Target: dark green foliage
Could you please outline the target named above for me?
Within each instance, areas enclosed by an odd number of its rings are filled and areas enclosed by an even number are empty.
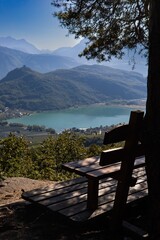
[[[103,135],[97,135],[91,134],[89,135],[85,135],[85,146],[87,147],[93,145],[102,146],[103,142],[103,137],[104,139]]]
[[[31,131],[40,132],[44,131],[45,129],[45,127],[44,126],[34,125],[28,125],[27,128],[27,130]]]
[[[50,136],[43,141],[37,148],[30,147],[25,139],[21,137],[16,137],[15,135],[11,134],[7,137],[1,140],[0,145],[0,179],[2,175],[11,177],[14,176],[22,176],[37,179],[61,180],[65,177],[69,177],[70,175],[63,172],[61,168],[61,164],[65,162],[72,161],[85,157],[87,151],[84,147],[83,143],[83,139],[77,135],[66,131],[60,134],[57,138]]]
[[[57,175],[56,162],[55,158],[54,147],[55,140],[53,137],[49,137],[41,143],[36,149],[32,149],[32,157],[34,164],[35,168],[34,175],[35,178],[40,178],[44,179],[57,180]]]
[[[7,138],[1,140],[0,143],[0,167],[1,171],[5,173],[8,176],[29,176],[33,169],[33,164],[29,153],[28,144],[24,138],[18,137],[12,134],[11,133]]]
[[[58,17],[58,18],[62,26],[68,29],[69,33],[74,34],[76,38],[83,37],[88,39],[88,43],[82,54],[86,56],[88,59],[95,58],[101,61],[108,59],[110,59],[112,55],[120,59],[123,55],[125,48],[133,49],[140,44],[142,50],[148,47],[148,39],[149,17],[149,6],[148,8],[149,0],[126,0],[122,1],[116,0],[112,1],[110,0],[104,1],[100,0],[92,1],[88,0],[84,1],[83,0],[75,1],[77,0],[69,1],[53,0],[53,5],[60,8],[60,10],[54,14]]]
[[[86,155],[91,156],[100,156],[100,155],[102,151],[102,147],[99,146],[95,144],[93,144],[89,146],[88,150],[88,154]]]
[[[86,152],[83,141],[84,142],[83,138],[71,132],[65,131],[59,135],[55,142],[54,147],[55,158],[57,163],[57,168],[61,167],[61,164],[67,162],[73,161],[75,160],[82,159],[86,156]]]
[[[73,177],[73,175],[63,170],[61,166],[64,163],[77,160],[86,158],[87,157],[100,155],[102,149],[105,149],[105,146],[101,145],[91,144],[87,147],[84,146],[85,142],[85,138],[78,134],[70,131],[65,131],[60,134],[56,136],[50,136],[46,138],[43,142],[36,147],[31,147],[27,141],[23,137],[18,137],[12,134],[5,138],[0,141],[0,180],[3,176],[12,177],[21,177],[19,176],[27,177],[35,179],[46,179],[56,181]]]

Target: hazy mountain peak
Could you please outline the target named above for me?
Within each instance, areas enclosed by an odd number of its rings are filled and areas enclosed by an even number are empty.
[[[21,66],[23,67],[17,68],[16,68],[8,73],[6,77],[1,80],[1,82],[7,81],[11,81],[16,79],[21,78],[27,75],[32,75],[36,74],[41,75],[41,74],[35,71],[34,71],[30,68],[25,65]]]
[[[79,65],[79,63],[74,59],[68,57],[58,56],[50,54],[31,54],[27,53],[17,50],[5,47],[0,46],[0,79],[4,78],[8,72],[14,70],[12,69],[23,67],[21,66],[25,65],[36,71],[43,73],[49,72],[58,69],[66,69],[74,67]]]
[[[35,46],[24,39],[16,39],[10,36],[6,36],[8,37],[0,37],[0,46],[1,46],[13,49],[19,50],[24,52],[29,53],[35,54],[40,53],[40,50],[35,47]]]
[[[135,71],[140,73],[144,75],[145,77],[147,74],[147,72],[146,59],[138,54],[138,50],[136,54],[135,55],[134,51],[130,50],[130,54],[129,54],[127,49],[125,49],[124,52],[125,53],[122,59],[117,59],[113,57],[111,61],[105,61],[97,65],[103,65],[108,66],[119,69],[131,71],[134,72]],[[90,65],[97,64],[97,61],[93,59],[92,59],[88,61],[85,57],[81,57],[81,58],[78,56],[83,50],[86,46],[87,39],[82,39],[79,43],[72,47],[68,47],[60,48],[56,49],[53,53],[61,56],[71,56],[73,57],[82,64],[86,64]],[[134,58],[134,63],[133,65],[131,59]],[[134,71],[133,71],[133,67],[134,67]]]

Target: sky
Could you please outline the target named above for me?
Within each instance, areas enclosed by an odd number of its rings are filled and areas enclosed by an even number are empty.
[[[39,49],[47,49],[52,50],[56,49],[60,47],[68,47],[73,46],[78,43],[78,40],[74,40],[74,36],[67,37],[67,30],[60,27],[60,23],[58,21],[53,15],[55,9],[51,4],[52,0],[0,0],[0,37],[5,37],[10,36],[16,39],[24,39],[31,43]]]

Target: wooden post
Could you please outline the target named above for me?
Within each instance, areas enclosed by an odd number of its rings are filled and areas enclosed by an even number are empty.
[[[126,152],[126,153],[123,160],[122,158],[121,169],[121,174],[120,178],[118,182],[115,199],[114,203],[112,219],[111,224],[111,229],[115,231],[119,229],[120,230],[122,226],[122,223],[124,215],[128,194],[133,171],[135,158],[136,156],[136,149],[138,144],[139,138],[139,134],[141,130],[143,121],[143,115],[144,113],[140,111],[132,111],[130,116],[129,125],[129,133],[126,139],[124,148]]]
[[[88,190],[87,207],[88,209],[93,210],[97,209],[98,205],[98,189],[99,183],[98,179],[94,179],[93,177],[93,179],[89,178],[88,181]]]

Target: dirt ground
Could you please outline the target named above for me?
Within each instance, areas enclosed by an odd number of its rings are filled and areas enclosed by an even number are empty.
[[[106,218],[102,218],[86,224],[80,225],[72,225],[65,220],[55,215],[47,210],[41,209],[32,205],[21,199],[21,195],[22,191],[26,191],[40,187],[44,187],[49,184],[55,184],[54,182],[48,181],[40,181],[24,178],[8,178],[1,184],[0,189],[0,239],[7,240],[103,240],[115,240],[112,235],[108,230],[108,223]],[[126,240],[131,240],[130,236],[124,236],[123,239]]]

